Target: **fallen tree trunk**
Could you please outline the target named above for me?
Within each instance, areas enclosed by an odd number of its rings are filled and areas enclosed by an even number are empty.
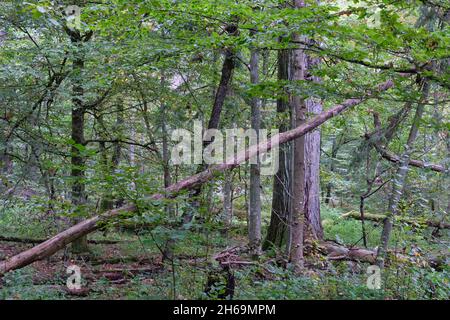
[[[48,240],[49,239],[40,239],[30,238],[12,237],[0,236],[0,241],[7,242],[12,242],[28,244],[37,244],[42,243]],[[126,240],[88,240],[88,243],[93,244],[116,244],[120,243],[127,242]]]
[[[149,197],[149,200],[155,200],[167,197],[173,197],[181,191],[191,189],[206,182],[221,172],[235,167],[253,157],[263,153],[277,146],[302,136],[318,127],[325,122],[346,110],[374,96],[374,94],[387,90],[393,86],[393,80],[388,80],[380,85],[372,92],[361,98],[355,98],[349,99],[313,117],[307,122],[291,130],[276,135],[269,140],[250,147],[249,149],[239,153],[233,159],[229,159],[225,163],[212,166],[202,172],[180,181],[164,189],[163,193],[155,194]],[[47,257],[55,253],[75,240],[96,230],[100,224],[118,217],[121,213],[138,211],[135,204],[130,204],[120,208],[108,211],[83,221],[60,233],[46,241],[5,261],[0,262],[0,275],[12,270],[20,268]]]
[[[321,245],[325,251],[328,256],[328,260],[349,260],[358,261],[362,262],[375,263],[376,259],[376,251],[367,249],[357,248],[350,248],[327,242],[321,243]]]
[[[414,167],[426,169],[429,169],[436,172],[445,172],[447,171],[445,167],[441,165],[429,163],[425,163],[425,162],[418,160],[410,159],[409,161],[409,165]],[[401,158],[397,155],[389,151],[377,144],[373,144],[377,150],[381,155],[383,158],[394,163],[399,163]]]
[[[396,219],[402,222],[404,222],[410,224],[424,224],[430,227],[432,227],[442,229],[450,229],[450,223],[448,223],[441,221],[430,220],[420,221],[422,220],[414,221],[412,218],[398,217]],[[386,216],[379,214],[375,214],[365,213],[364,216],[364,220],[367,220],[379,222],[383,222],[386,217]],[[358,212],[350,212],[345,214],[340,217],[347,218],[351,218],[359,220],[361,220],[361,216]]]

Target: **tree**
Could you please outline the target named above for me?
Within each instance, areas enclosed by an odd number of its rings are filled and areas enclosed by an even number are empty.
[[[84,95],[84,91],[82,83],[84,64],[84,50],[83,46],[85,42],[89,41],[93,33],[89,32],[83,36],[79,30],[67,28],[66,31],[75,49],[73,60],[72,91],[72,116],[71,135],[72,141],[71,160],[72,194],[72,203],[75,208],[75,212],[78,216],[83,214],[83,207],[86,203],[85,184],[85,160],[83,154],[83,150],[85,143],[84,129],[85,125],[85,115],[86,109]],[[88,251],[87,237],[82,237],[73,242],[72,248],[75,253],[82,253]],[[74,221],[78,222],[82,220],[79,218]]]
[[[291,204],[290,197],[290,185],[292,180],[290,176],[291,169],[290,154],[291,148],[290,144],[286,144],[279,147],[279,169],[275,174],[273,180],[273,188],[271,214],[271,218],[263,248],[266,250],[272,246],[280,247],[286,242],[288,222]],[[280,132],[284,132],[290,129],[288,118],[288,102],[285,96],[277,99],[277,106],[276,110],[279,115],[280,124],[278,128]],[[285,81],[289,78],[289,50],[280,50],[278,53],[278,80]]]
[[[249,213],[249,246],[251,251],[254,256],[259,256],[261,249],[261,197],[260,192],[261,188],[260,163],[259,155],[256,156],[256,164],[251,164],[250,167]],[[252,98],[251,103],[251,127],[257,132],[257,142],[259,142],[259,132],[261,124],[261,101],[257,98]],[[259,81],[259,52],[255,49],[251,50],[250,67],[250,82],[256,85]]]

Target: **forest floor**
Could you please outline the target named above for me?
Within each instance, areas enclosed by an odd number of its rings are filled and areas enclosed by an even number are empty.
[[[106,236],[121,241],[116,244],[91,244],[89,254],[73,257],[68,250],[62,250],[51,257],[5,275],[0,283],[0,299],[217,299],[226,287],[228,273],[221,268],[215,260],[216,254],[227,248],[238,246],[246,243],[242,226],[237,226],[227,237],[215,230],[208,233],[190,232],[175,244],[175,256],[173,260],[162,261],[161,242],[158,246],[153,234],[145,231],[138,236],[132,232],[114,231]],[[258,262],[253,262],[244,254],[238,258],[251,263],[232,266],[231,273],[235,282],[234,299],[438,299],[449,298],[449,273],[448,263],[442,270],[436,270],[428,266],[416,264],[393,264],[384,272],[382,289],[376,290],[367,287],[367,263],[348,261],[330,261],[325,256],[312,252],[307,259],[307,270],[301,275],[295,274],[278,252],[270,251],[264,254]],[[359,222],[339,219],[335,212],[325,213],[324,218],[325,237],[347,245],[357,243],[360,237]],[[31,244],[0,242],[0,259],[12,256],[31,247]],[[82,290],[67,289],[67,280],[70,276],[66,269],[71,265],[80,266]],[[378,226],[374,223],[368,234],[369,243],[376,242],[379,234]],[[213,291],[205,292],[206,284],[212,275],[217,279]],[[90,236],[95,240],[106,239],[102,233],[98,232]]]

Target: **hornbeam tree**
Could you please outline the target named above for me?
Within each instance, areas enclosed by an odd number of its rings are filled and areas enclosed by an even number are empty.
[[[449,33],[450,9],[444,0],[361,0],[341,1],[289,0],[277,1],[191,0],[25,1],[13,0],[0,3],[0,299],[49,297],[47,290],[60,292],[60,271],[69,265],[79,265],[87,275],[80,290],[65,288],[64,297],[89,295],[91,279],[99,288],[94,297],[107,297],[116,290],[102,290],[107,286],[122,290],[122,277],[155,271],[155,283],[163,283],[166,290],[157,290],[152,284],[141,290],[129,283],[130,296],[178,299],[289,298],[315,298],[448,299],[448,258],[450,166],[449,101]],[[24,290],[16,278],[40,279],[44,272],[49,285],[45,290]],[[383,290],[370,290],[379,284],[377,273],[367,277],[366,271],[378,271],[376,264],[383,268]],[[331,283],[346,281],[343,290],[328,290]],[[111,282],[95,281],[103,276]]]

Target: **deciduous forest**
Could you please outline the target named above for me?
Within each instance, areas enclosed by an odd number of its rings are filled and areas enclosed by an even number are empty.
[[[450,160],[450,32],[450,4],[444,0],[31,0],[0,1],[0,300],[68,299],[233,300],[412,300],[449,300]]]

